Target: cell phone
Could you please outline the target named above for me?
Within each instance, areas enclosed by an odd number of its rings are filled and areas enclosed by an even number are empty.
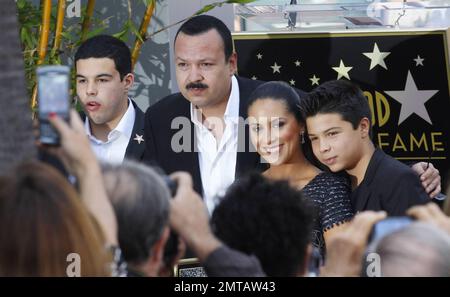
[[[39,113],[38,112],[40,136],[39,140],[42,144],[54,146],[60,145],[60,138],[59,134],[50,123],[48,119],[50,113],[54,113],[61,118],[67,121],[69,120],[70,105],[69,96],[69,83],[70,69],[68,66],[58,65],[53,65],[49,66],[39,66],[37,69],[38,99]]]
[[[409,217],[389,217],[376,223],[373,228],[369,237],[369,243],[376,241],[383,237],[396,231],[406,227],[413,222],[413,219]]]

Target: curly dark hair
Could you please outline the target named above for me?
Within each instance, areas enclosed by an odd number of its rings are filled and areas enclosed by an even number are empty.
[[[301,192],[291,187],[287,181],[270,181],[260,174],[253,173],[236,181],[228,190],[218,206],[214,210],[211,221],[212,227],[217,237],[230,247],[248,254],[254,254],[259,260],[264,270],[268,276],[295,276],[305,265],[304,261],[311,235],[314,215],[315,211],[310,202],[303,198]]]

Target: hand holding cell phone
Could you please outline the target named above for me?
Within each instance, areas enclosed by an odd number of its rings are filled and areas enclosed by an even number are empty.
[[[38,103],[39,111],[38,115],[39,121],[39,142],[45,145],[56,146],[60,146],[60,136],[48,120],[50,115],[54,114],[68,122],[69,118],[70,103],[69,98],[69,80],[70,70],[68,66],[56,65],[51,65],[49,66],[41,66],[37,68]]]

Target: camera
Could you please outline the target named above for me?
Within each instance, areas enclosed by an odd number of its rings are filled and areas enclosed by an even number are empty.
[[[165,182],[167,187],[168,187],[172,198],[175,196],[177,189],[177,182],[169,177],[170,176],[164,175],[163,174],[163,178]]]
[[[42,144],[56,146],[60,145],[60,137],[58,133],[50,123],[48,119],[50,114],[54,113],[64,120],[69,121],[70,102],[69,99],[69,78],[70,70],[68,66],[56,65],[50,66],[41,66],[37,68],[37,81],[38,95],[39,111],[38,115],[39,119],[40,141]]]
[[[179,240],[178,236],[175,232],[171,230],[170,234],[165,247],[164,252],[163,258],[166,265],[170,265],[173,264],[174,259],[176,256],[178,252],[178,244]],[[177,182],[166,175],[163,175],[163,178],[167,186],[168,187],[172,198],[175,196],[177,190],[177,186],[178,186]]]
[[[413,219],[409,217],[389,217],[376,223],[373,228],[370,235],[369,236],[369,243],[376,241],[385,236],[403,228],[407,226],[413,222]]]

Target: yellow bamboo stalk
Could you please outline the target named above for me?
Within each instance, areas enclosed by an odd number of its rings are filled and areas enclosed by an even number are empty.
[[[95,5],[95,0],[88,0],[88,2],[85,15],[83,21],[81,35],[81,41],[83,41],[85,40],[90,27],[92,17]]]
[[[139,31],[139,33],[143,40],[145,41],[146,37],[147,29],[150,21],[153,15],[156,0],[152,0],[149,5],[148,5],[145,13],[143,17]],[[134,68],[135,63],[136,63],[140,53],[141,48],[143,43],[140,38],[137,37],[132,51],[132,68]]]
[[[47,51],[50,25],[51,9],[52,4],[50,0],[41,0],[42,10],[42,19],[39,43],[38,52],[38,57],[37,66],[44,62]],[[32,110],[34,110],[37,104],[37,94],[36,87],[37,89],[37,84],[34,85],[31,103]]]
[[[61,35],[63,28],[65,13],[66,4],[66,0],[58,0],[57,15],[57,20],[55,32],[55,36],[53,48],[53,52],[56,54],[59,51],[61,42]]]

